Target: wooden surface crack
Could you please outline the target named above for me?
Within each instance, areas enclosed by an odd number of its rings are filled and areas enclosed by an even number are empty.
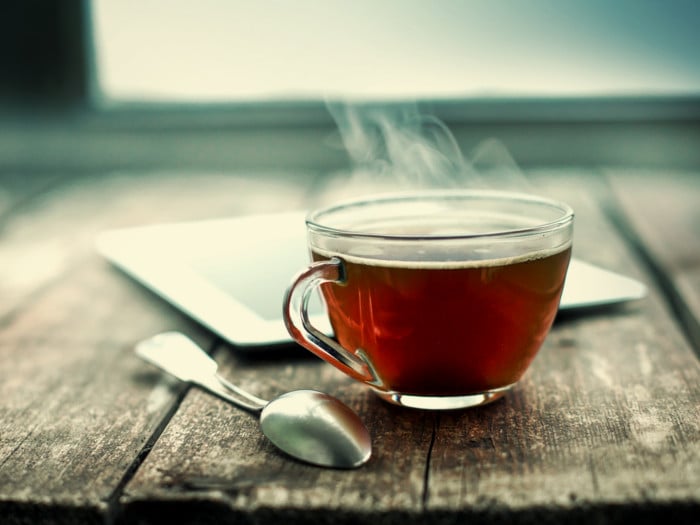
[[[106,500],[108,508],[105,523],[109,525],[119,522],[119,518],[122,514],[121,499],[125,488],[132,479],[158,441],[160,437],[178,411],[185,398],[192,387],[188,385],[177,397],[168,411],[163,417],[132,462],[126,470],[120,481]],[[218,337],[211,343],[208,353],[212,354],[221,341]]]
[[[428,502],[430,485],[430,476],[432,455],[440,424],[440,413],[434,413],[431,438],[428,448],[426,457],[424,474],[423,479],[422,506],[423,513],[426,511]]]
[[[595,467],[595,463],[592,457],[588,457],[588,470],[591,480],[593,492],[596,496],[600,496],[600,488],[598,478]]]
[[[0,460],[0,472],[5,465],[12,457],[23,445],[33,434],[38,425],[34,425],[22,438],[12,449],[9,453],[6,454],[5,457]]]
[[[602,208],[611,222],[625,240],[629,243],[638,259],[646,268],[649,274],[661,292],[661,296],[677,320],[686,339],[698,358],[700,358],[700,323],[674,283],[670,273],[646,247],[644,241],[632,222],[623,212],[624,207],[618,202],[612,187],[607,179],[603,179],[608,191],[601,192]]]

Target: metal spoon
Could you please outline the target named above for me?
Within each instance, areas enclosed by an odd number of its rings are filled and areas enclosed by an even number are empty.
[[[137,355],[179,379],[194,384],[235,405],[259,416],[262,433],[275,445],[290,456],[317,466],[340,468],[356,468],[367,462],[371,455],[371,441],[369,433],[357,414],[339,400],[327,394],[311,390],[299,390],[284,394],[269,402],[251,394],[230,383],[217,374],[217,363],[191,340],[181,333],[165,332],[140,342],[136,347]]]

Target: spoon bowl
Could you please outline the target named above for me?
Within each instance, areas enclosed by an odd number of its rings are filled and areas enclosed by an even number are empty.
[[[136,354],[178,379],[197,385],[222,399],[259,416],[261,431],[274,445],[290,456],[313,465],[334,468],[356,468],[367,462],[371,456],[371,439],[368,431],[357,414],[339,400],[325,393],[312,390],[297,390],[282,395],[269,402],[241,389],[218,375],[216,362],[191,340],[182,334],[175,332],[165,332],[140,342],[136,347]]]
[[[307,462],[323,466],[332,466],[340,468],[350,468],[359,467],[367,461],[371,454],[371,443],[369,434],[359,418],[349,407],[328,394],[312,390],[297,390],[277,397],[265,406],[260,415],[260,423],[263,434],[280,449],[297,458],[302,458]]]

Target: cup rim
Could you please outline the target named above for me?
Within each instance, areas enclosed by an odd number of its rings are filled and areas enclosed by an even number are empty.
[[[310,211],[305,218],[307,228],[315,233],[338,237],[345,237],[363,239],[380,239],[402,241],[450,240],[502,238],[537,235],[558,230],[572,223],[574,218],[574,211],[571,206],[562,201],[528,193],[496,190],[478,190],[474,189],[456,190],[419,190],[374,194],[340,201],[325,207]],[[366,206],[392,202],[428,200],[462,200],[469,199],[490,199],[508,201],[517,201],[543,205],[560,210],[561,214],[557,219],[540,223],[533,226],[511,228],[475,233],[460,233],[438,234],[423,233],[415,234],[380,233],[356,231],[324,225],[319,220],[322,216],[353,207],[360,208]]]

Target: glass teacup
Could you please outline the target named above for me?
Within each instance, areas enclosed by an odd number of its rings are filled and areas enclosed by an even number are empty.
[[[499,398],[519,380],[537,354],[555,318],[572,249],[573,210],[566,204],[531,195],[492,191],[452,190],[381,195],[337,204],[308,214],[306,224],[312,264],[298,275],[286,294],[284,314],[288,331],[298,343],[357,380],[368,384],[381,398],[400,405],[430,409],[453,409],[483,404]],[[335,337],[330,337],[310,324],[307,309],[308,302],[315,288],[320,288]]]

